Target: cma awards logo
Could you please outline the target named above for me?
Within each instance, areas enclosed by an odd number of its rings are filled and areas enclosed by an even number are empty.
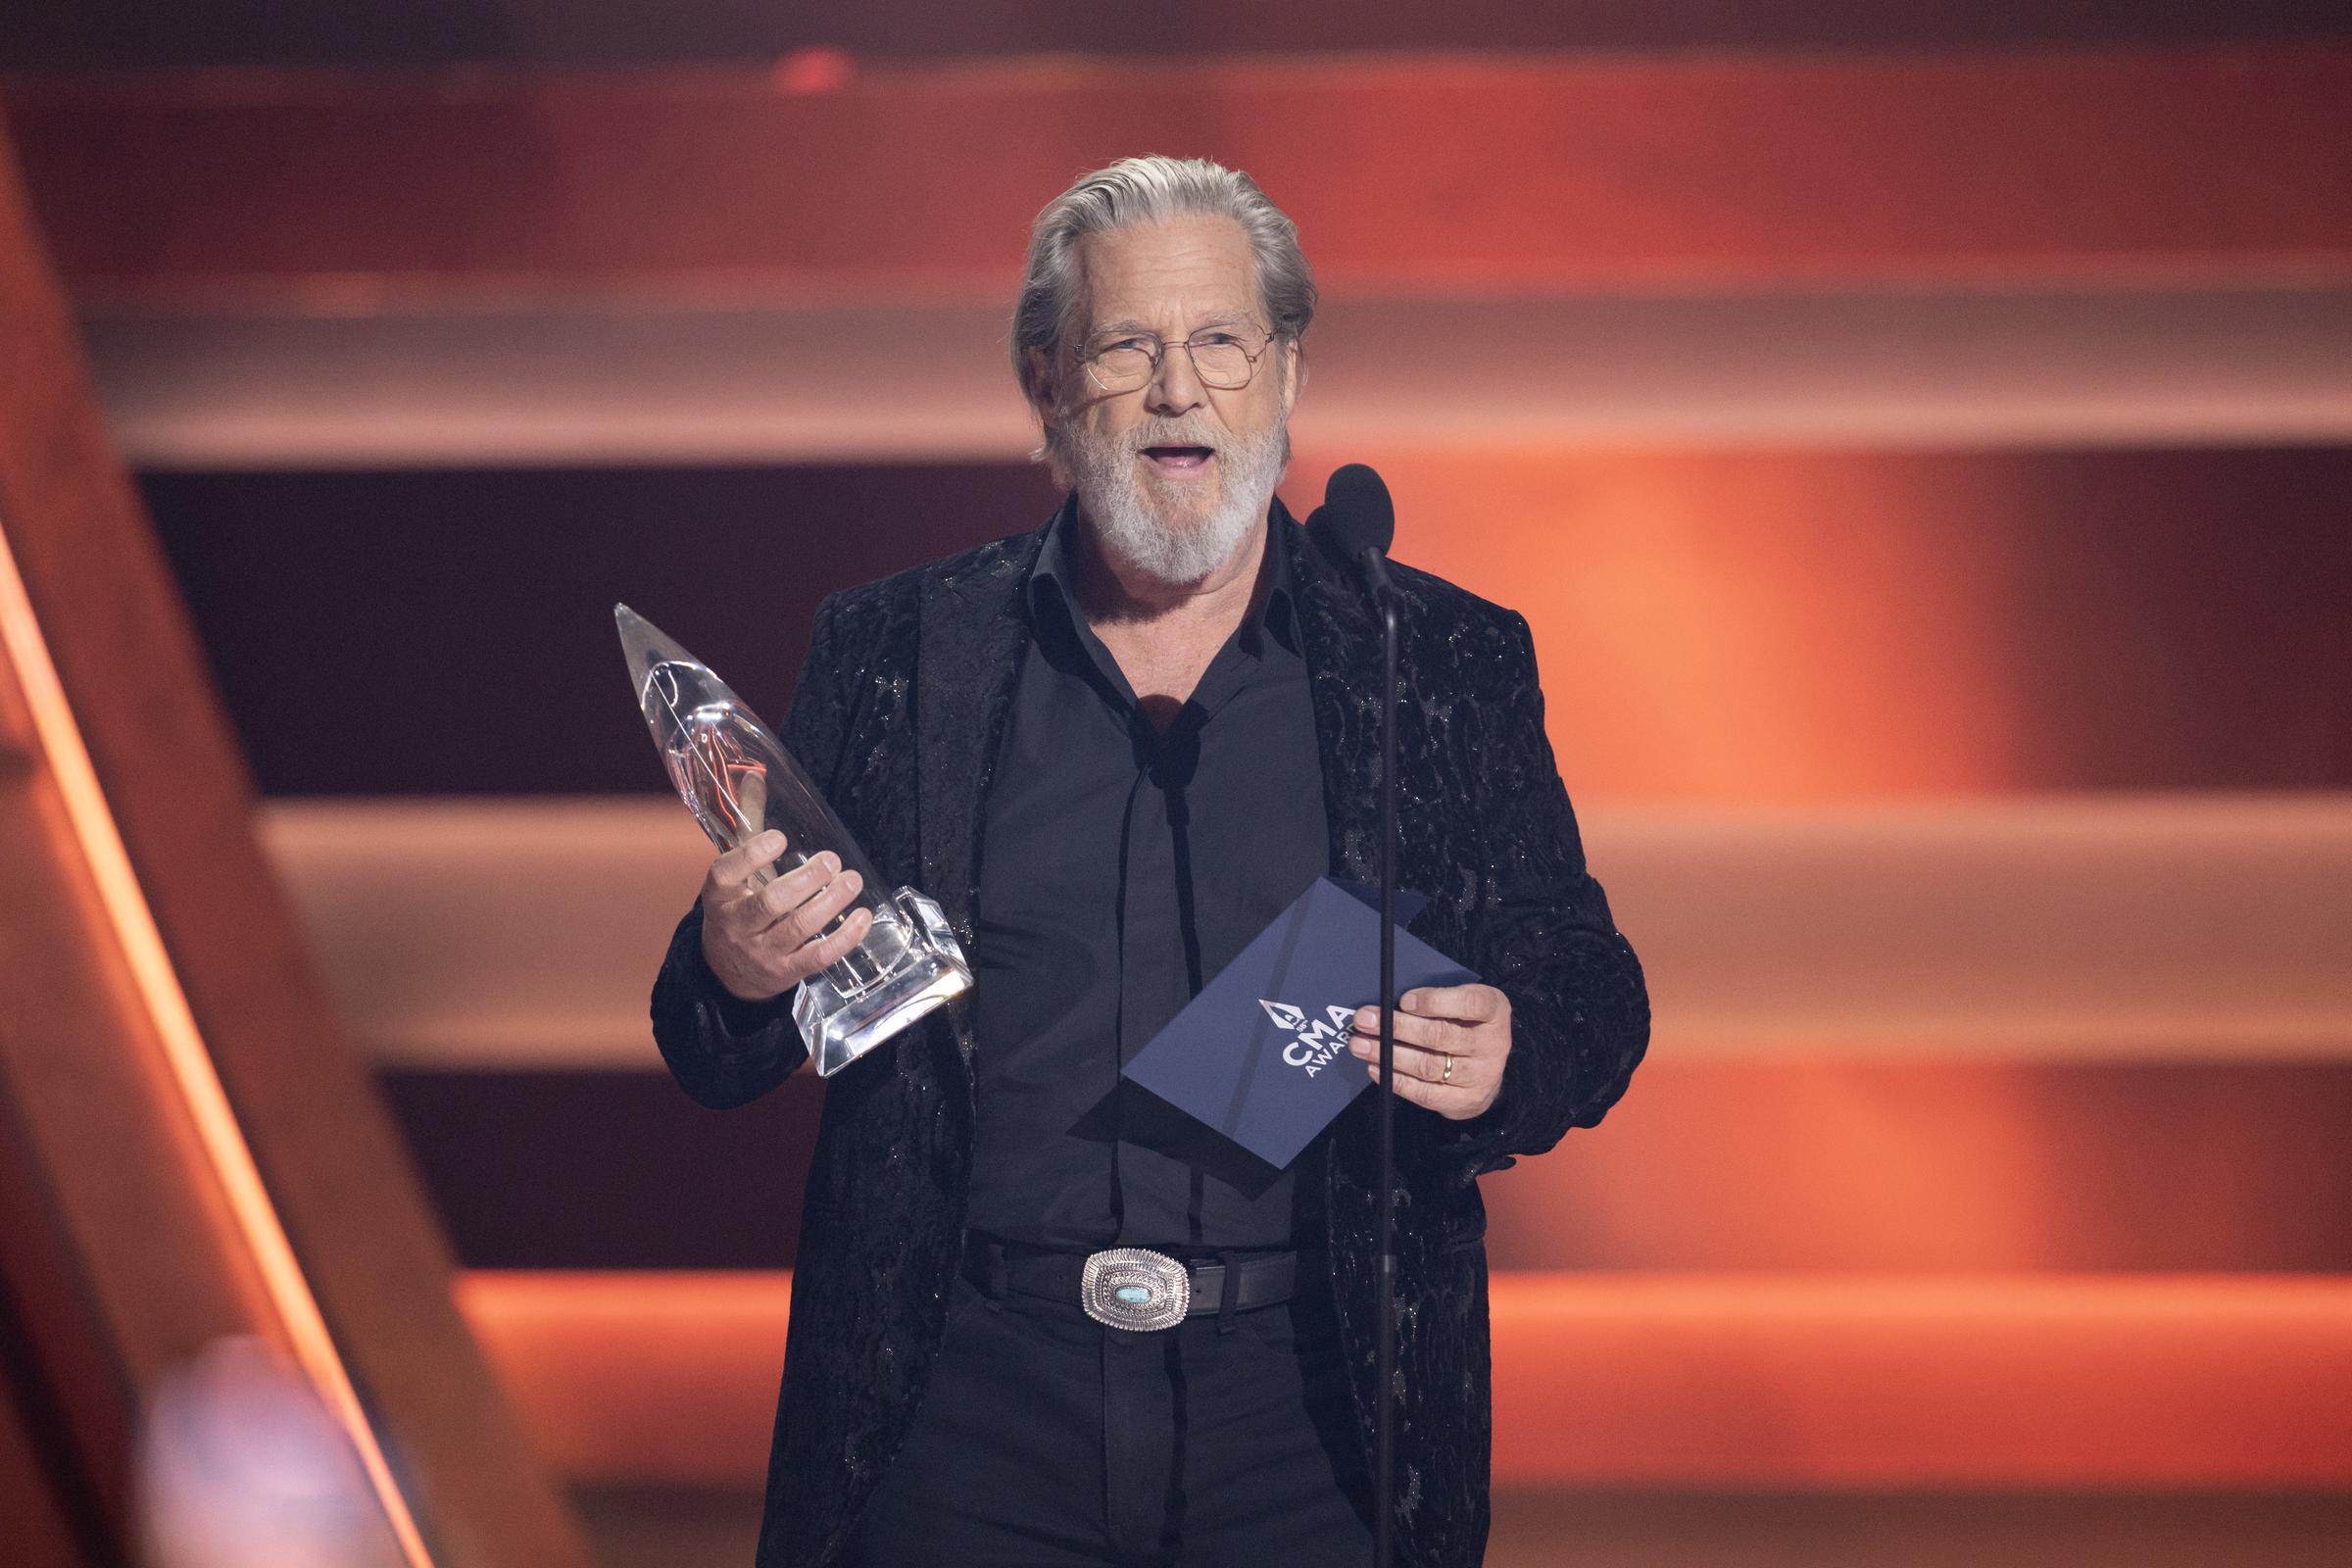
[[[1260,1006],[1279,1029],[1295,1038],[1283,1050],[1284,1062],[1302,1069],[1310,1078],[1330,1063],[1346,1047],[1355,1008],[1335,1004],[1325,1007],[1325,1018],[1312,1021],[1296,1005],[1260,999]]]

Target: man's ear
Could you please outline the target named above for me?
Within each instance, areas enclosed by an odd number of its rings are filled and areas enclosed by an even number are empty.
[[[1025,351],[1022,378],[1024,394],[1043,426],[1051,426],[1058,417],[1060,398],[1053,358],[1045,350],[1033,347]]]
[[[1045,351],[1033,348],[1025,351],[1021,375],[1024,396],[1040,428],[1041,445],[1031,456],[1047,464],[1056,483],[1066,486],[1072,481],[1058,454],[1057,429],[1065,417],[1060,403],[1060,389],[1053,357]]]
[[[1302,338],[1293,336],[1283,340],[1284,353],[1282,366],[1284,404],[1286,410],[1294,408],[1307,381],[1307,366]]]

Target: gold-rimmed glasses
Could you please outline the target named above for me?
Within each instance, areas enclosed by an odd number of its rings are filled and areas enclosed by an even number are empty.
[[[1198,331],[1180,341],[1201,385],[1218,390],[1240,390],[1252,382],[1258,363],[1279,333],[1230,326],[1212,326]],[[1103,393],[1118,394],[1139,389],[1153,380],[1170,344],[1153,333],[1129,333],[1107,339],[1086,353],[1083,361],[1089,377]]]

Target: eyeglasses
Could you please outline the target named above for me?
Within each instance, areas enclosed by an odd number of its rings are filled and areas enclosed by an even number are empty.
[[[1258,362],[1280,333],[1266,332],[1254,350],[1249,347],[1250,333],[1233,328],[1213,327],[1200,330],[1181,342],[1201,385],[1218,390],[1240,390],[1252,382]],[[1154,334],[1129,334],[1097,347],[1083,357],[1088,376],[1103,393],[1126,393],[1149,384],[1156,375],[1169,344]]]

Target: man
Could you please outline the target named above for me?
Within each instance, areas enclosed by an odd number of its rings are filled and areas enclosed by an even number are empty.
[[[1013,362],[1068,499],[1048,526],[825,601],[784,736],[884,876],[938,898],[975,965],[974,994],[831,1079],[808,1180],[760,1564],[1367,1563],[1377,1270],[1374,1094],[1363,1094],[1291,1167],[1277,1172],[1119,1078],[1118,1069],[1315,876],[1375,874],[1379,627],[1359,581],[1315,550],[1275,495],[1315,291],[1292,225],[1247,176],[1206,163],[1143,158],[1088,174],[1039,216],[1013,325]],[[1397,1019],[1397,1560],[1448,1568],[1480,1560],[1487,1525],[1489,1374],[1480,1176],[1597,1119],[1622,1092],[1648,1037],[1642,973],[1591,877],[1546,740],[1525,620],[1401,564],[1400,882],[1434,896],[1415,931],[1489,982],[1409,992]],[[858,882],[824,856],[760,889],[750,875],[783,847],[773,833],[715,859],[655,984],[654,1032],[680,1084],[706,1104],[736,1104],[773,1088],[803,1060],[788,993],[864,934],[862,913],[834,925]],[[1079,1298],[1090,1252],[1147,1247],[1192,1277],[1193,1315],[1158,1332],[1110,1326]],[[1367,1006],[1350,1047],[1370,1073],[1376,1014]]]

